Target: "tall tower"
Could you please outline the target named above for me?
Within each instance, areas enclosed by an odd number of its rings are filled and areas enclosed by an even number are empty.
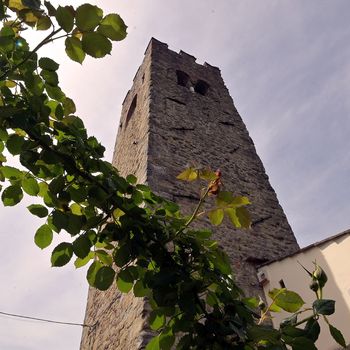
[[[180,173],[189,162],[221,169],[225,187],[237,194],[248,196],[252,204],[249,208],[253,221],[251,231],[241,231],[233,229],[230,223],[224,224],[215,230],[215,237],[230,257],[239,285],[249,295],[255,295],[261,292],[256,276],[255,266],[269,260],[285,256],[299,249],[298,245],[285,215],[269,182],[262,163],[256,152],[254,145],[222,79],[219,69],[208,64],[196,64],[196,58],[182,51],[178,53],[169,50],[167,45],[152,38],[145,52],[144,59],[134,78],[133,85],[124,100],[114,155],[113,162],[122,175],[132,174],[136,175],[140,183],[148,183],[154,192],[180,204],[184,210],[190,211],[198,201],[198,191],[190,186],[176,180],[176,175]],[[147,342],[149,335],[147,324],[147,305],[143,299],[134,297],[130,294],[121,294],[112,288],[104,293],[90,288],[85,319],[85,323],[90,324],[97,322],[94,328],[84,330],[81,345],[81,350],[106,349],[142,349]]]

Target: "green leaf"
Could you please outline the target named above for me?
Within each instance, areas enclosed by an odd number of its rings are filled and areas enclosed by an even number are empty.
[[[150,294],[150,290],[144,286],[142,280],[138,280],[134,285],[133,290],[135,297],[144,297],[149,295]]]
[[[113,259],[115,263],[118,267],[123,267],[130,259],[130,253],[129,249],[127,245],[121,245],[120,247],[116,248],[113,255]]]
[[[94,261],[90,266],[87,272],[87,278],[89,285],[95,287],[96,276],[97,272],[104,266],[98,261]]]
[[[10,135],[6,143],[6,146],[9,152],[13,155],[17,155],[21,153],[23,144],[24,144],[24,138],[16,134],[11,134],[13,135]]]
[[[87,235],[80,235],[73,243],[73,250],[76,256],[82,259],[83,259],[89,255],[90,251],[92,245],[90,240]]]
[[[288,312],[292,312],[293,313],[298,311],[305,303],[303,300],[296,292],[290,291],[284,288],[280,289],[273,289],[273,290],[269,292],[269,296],[273,299],[275,304],[284,310]]]
[[[317,349],[313,341],[307,338],[303,337],[295,337],[297,338],[292,338],[294,339],[290,342],[290,346],[291,344],[293,350],[317,350]]]
[[[74,23],[74,17],[72,11],[72,9],[68,6],[63,7],[59,6],[56,11],[56,15],[55,16],[58,23],[63,29],[65,31],[68,33],[73,29]]]
[[[95,287],[103,291],[107,290],[112,284],[114,279],[115,273],[115,272],[111,267],[107,266],[103,266],[97,271],[95,279]]]
[[[53,86],[49,84],[45,84],[45,88],[48,95],[53,99],[61,102],[62,101],[66,98],[65,94],[62,91],[58,86]]]
[[[112,45],[110,41],[106,37],[99,33],[94,32],[92,33],[88,32],[83,34],[82,41],[82,47],[85,53],[95,58],[101,58],[110,53],[112,48]]]
[[[259,300],[257,298],[253,297],[249,298],[244,298],[242,299],[243,303],[247,305],[249,307],[253,309],[254,309],[258,308],[259,302]]]
[[[221,250],[215,250],[214,252],[210,253],[209,258],[213,265],[224,274],[228,275],[232,273],[232,270],[230,265],[230,261],[226,253]]]
[[[41,218],[46,217],[48,214],[48,209],[42,205],[38,204],[33,204],[27,207],[27,208],[32,214],[37,216]]]
[[[10,179],[16,180],[22,178],[23,174],[21,171],[14,167],[8,166],[2,166],[1,168],[0,166],[0,171],[1,171],[5,178]]]
[[[344,338],[341,332],[335,327],[330,324],[329,325],[329,330],[331,334],[335,341],[343,347],[346,348],[346,343]]]
[[[264,340],[267,340],[272,342],[272,343],[276,342],[279,338],[280,337],[280,333],[276,330],[269,327],[263,326],[253,325],[253,326],[249,328],[247,332],[250,338],[257,342]]]
[[[192,168],[188,168],[186,169],[176,177],[179,180],[188,181],[190,182],[195,180],[198,179],[198,170]]]
[[[47,16],[41,16],[37,22],[36,29],[39,30],[46,30],[50,28],[52,24],[50,18]]]
[[[135,176],[131,174],[130,174],[126,176],[126,181],[130,183],[131,184],[135,184],[137,183],[137,179],[136,176]]]
[[[43,78],[47,84],[49,84],[53,86],[57,86],[59,81],[58,80],[58,76],[56,72],[47,70],[42,70],[40,74]]]
[[[85,57],[85,53],[82,48],[82,42],[78,39],[75,37],[68,37],[65,41],[65,50],[69,58],[81,64],[84,61]]]
[[[160,336],[155,336],[157,337],[152,338],[150,342],[147,345],[145,349],[146,350],[160,350],[160,346],[159,341]]]
[[[71,243],[63,242],[58,245],[53,251],[51,257],[51,262],[52,266],[58,267],[66,265],[70,260],[73,254],[73,248]]]
[[[37,230],[34,239],[35,243],[39,248],[43,249],[47,247],[52,243],[53,237],[53,233],[51,229],[48,225],[44,224]]]
[[[95,253],[99,260],[104,264],[109,266],[112,265],[113,261],[111,255],[107,252],[104,250],[96,250]]]
[[[103,18],[97,30],[99,32],[110,39],[114,41],[117,41],[122,40],[126,37],[127,33],[126,31],[127,27],[121,17],[117,14],[109,14]]]
[[[315,313],[325,315],[332,315],[335,311],[335,302],[334,300],[324,299],[319,299],[314,301],[313,306]]]
[[[23,5],[33,10],[40,10],[41,3],[40,0],[22,0]]]
[[[240,225],[240,227],[245,228],[250,228],[251,224],[251,220],[250,215],[248,211],[245,207],[238,207],[236,210],[236,214],[238,218]]]
[[[160,335],[159,344],[161,349],[164,350],[171,350],[172,346],[173,345],[175,341],[175,337],[172,332],[172,330],[169,326],[168,328],[163,330]]]
[[[46,57],[41,57],[39,61],[39,67],[43,69],[44,70],[50,71],[54,71],[58,70],[59,66],[59,64],[55,62],[55,61],[51,59]]]
[[[307,322],[304,329],[306,333],[306,336],[314,342],[318,339],[320,332],[320,328],[319,324],[317,320],[313,318],[312,318],[307,321]]]
[[[124,293],[128,293],[132,288],[134,283],[134,277],[131,272],[127,269],[122,269],[118,274],[117,279],[117,283],[116,281],[119,290]]]
[[[101,9],[96,6],[89,4],[84,4],[80,6],[79,6],[76,11],[76,24],[79,29],[84,32],[92,30],[99,24],[103,16],[103,12],[102,9]]]
[[[149,320],[149,324],[152,330],[157,330],[163,327],[165,323],[166,319],[164,313],[160,310],[153,310],[150,315]]]
[[[31,177],[24,177],[21,182],[23,190],[28,194],[32,196],[37,196],[39,192],[40,189],[38,184],[35,178]]]
[[[81,259],[82,258],[77,258],[74,263],[75,267],[78,268],[85,266],[90,260],[94,258],[94,252],[90,251],[90,252],[85,258]]]
[[[13,185],[6,188],[3,192],[1,197],[3,202],[4,206],[13,206],[17,204],[21,201],[23,197],[23,193],[21,188],[17,185]]]
[[[217,209],[211,210],[208,212],[208,216],[211,223],[212,224],[216,226],[220,225],[222,223],[224,216],[224,210],[219,208]]]
[[[67,116],[71,114],[76,112],[76,107],[73,100],[67,97],[63,102],[62,104],[63,104],[64,111],[64,115]]]

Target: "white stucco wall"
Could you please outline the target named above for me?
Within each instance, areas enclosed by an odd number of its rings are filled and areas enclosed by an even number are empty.
[[[313,271],[314,266],[312,262],[316,260],[319,265],[323,268],[328,277],[328,281],[324,289],[323,298],[336,300],[336,309],[335,314],[329,317],[331,324],[338,328],[343,334],[347,343],[350,343],[350,231],[347,232],[332,239],[311,247],[303,249],[301,252],[279,261],[273,262],[258,269],[264,272],[269,282],[264,285],[264,291],[268,301],[272,300],[267,296],[268,291],[274,288],[281,288],[279,281],[283,280],[287,289],[295,291],[303,298],[306,303],[305,307],[310,307],[316,295],[309,288],[310,278],[298,263],[298,261],[310,271]],[[321,333],[317,343],[318,350],[333,350],[341,348],[335,342],[329,334],[328,327],[322,319],[321,324]],[[281,320],[289,315],[288,313],[275,314],[273,322],[276,327]]]

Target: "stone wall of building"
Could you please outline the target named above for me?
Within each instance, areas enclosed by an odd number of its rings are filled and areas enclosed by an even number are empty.
[[[257,281],[255,265],[290,254],[299,249],[298,245],[274,191],[269,182],[262,163],[256,152],[254,145],[221,77],[220,70],[206,63],[203,65],[197,64],[194,57],[183,52],[177,53],[168,49],[167,45],[152,38],[146,51],[144,60],[135,77],[133,86],[126,96],[123,107],[113,162],[123,175],[134,173],[140,182],[148,183],[155,192],[180,204],[186,212],[190,212],[198,200],[199,188],[176,180],[176,176],[189,164],[208,166],[222,169],[224,187],[238,195],[247,195],[252,203],[249,209],[253,220],[252,230],[243,231],[234,229],[230,223],[226,222],[219,228],[215,230],[215,237],[230,257],[239,285],[250,295],[262,294],[261,289]],[[133,299],[130,295],[122,296],[112,289],[106,292],[90,290],[88,300],[85,323],[99,322],[93,331],[84,330],[81,349],[140,349],[147,340],[146,305],[142,299]],[[200,224],[208,225],[207,219]],[[108,305],[108,312],[103,311]]]

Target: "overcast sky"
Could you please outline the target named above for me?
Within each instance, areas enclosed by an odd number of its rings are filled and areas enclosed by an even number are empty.
[[[129,26],[127,40],[114,45],[112,56],[100,60],[86,59],[82,67],[64,56],[62,43],[43,49],[42,54],[56,58],[61,63],[60,74],[62,88],[76,101],[79,116],[84,120],[91,135],[95,135],[107,147],[106,158],[111,159],[122,101],[143,58],[144,50],[152,36],[168,44],[170,49],[177,51],[181,49],[196,56],[199,63],[206,61],[220,68],[238,110],[245,122],[300,245],[304,246],[350,228],[349,208],[350,186],[350,101],[350,27],[349,22],[350,4],[348,0],[325,1],[321,0],[264,0],[190,1],[138,0],[104,0],[95,2],[107,12],[118,12]],[[75,271],[71,265],[58,269],[50,268],[50,248],[43,252],[34,246],[33,238],[35,230],[43,222],[33,218],[25,208],[30,202],[26,201],[17,208],[0,208],[2,250],[0,304],[0,311],[23,314],[72,322],[83,322],[87,292],[86,271]],[[79,347],[81,328],[15,320],[0,315],[0,350],[73,350]],[[9,242],[8,235],[14,238]]]

